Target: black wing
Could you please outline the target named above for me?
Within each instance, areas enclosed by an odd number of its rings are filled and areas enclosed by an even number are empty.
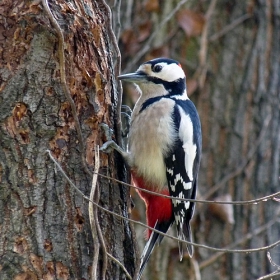
[[[198,172],[201,154],[201,128],[198,115],[194,105],[190,100],[175,100],[176,104],[174,108],[173,116],[174,125],[177,135],[177,140],[173,147],[173,148],[165,159],[168,185],[171,196],[186,199],[195,199],[196,195],[197,181]],[[178,238],[191,242],[192,240],[190,221],[193,215],[194,209],[194,202],[184,201],[172,199],[174,217],[177,229]],[[193,253],[193,249],[192,245],[187,245],[188,252],[191,257]],[[180,260],[183,256],[182,244],[179,242]]]

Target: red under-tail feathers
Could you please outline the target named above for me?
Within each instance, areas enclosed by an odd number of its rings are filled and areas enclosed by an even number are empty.
[[[137,190],[140,196],[144,201],[146,205],[146,213],[147,225],[165,234],[174,221],[174,218],[172,208],[172,204],[171,199],[155,195],[145,192],[141,190]],[[163,235],[161,235],[157,232],[148,229],[148,240],[141,256],[141,261],[140,268],[137,280],[140,280],[141,276],[148,261],[152,253],[156,243],[160,243],[163,239]],[[148,185],[144,183],[145,180],[141,177],[137,176],[135,172],[132,171],[132,180],[135,185],[140,188],[149,190],[153,191],[158,188],[152,185]],[[165,195],[169,195],[168,188],[160,193]]]
[[[146,205],[146,217],[148,226],[154,228],[157,221],[159,223],[169,221],[173,219],[172,203],[171,199],[155,195],[140,190],[136,190],[140,196],[144,201]],[[145,185],[143,177],[138,177],[132,170],[132,178],[133,184],[140,188],[145,189],[152,191],[156,189],[154,186]],[[160,193],[164,195],[169,195],[168,189]],[[153,231],[148,229],[148,239]]]

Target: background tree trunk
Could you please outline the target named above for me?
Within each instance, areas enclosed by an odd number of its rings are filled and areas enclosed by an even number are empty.
[[[123,55],[123,70],[134,71],[143,61],[160,56],[166,56],[179,60],[187,74],[188,94],[197,106],[202,121],[203,143],[202,165],[199,177],[199,198],[208,200],[241,201],[255,199],[279,191],[279,151],[280,121],[279,117],[280,99],[280,25],[280,4],[278,0],[272,1],[261,0],[255,1],[195,1],[190,0],[162,27],[162,23],[181,1],[164,1],[149,0],[141,2],[131,0],[124,3],[120,13],[124,30],[120,32],[120,44]],[[229,246],[233,249],[246,249],[264,247],[279,240],[279,202],[271,200],[253,205],[239,205],[197,204],[193,225],[194,242],[218,248]],[[186,275],[191,279],[256,279],[277,269],[270,264],[266,250],[248,254],[244,253],[225,254],[196,247],[196,254],[191,261],[187,257],[179,264],[177,244],[165,238],[165,241],[153,254],[146,272],[146,279],[186,279]],[[136,218],[145,216],[142,210],[143,206],[135,197],[137,206],[133,212]],[[269,249],[273,261],[279,265],[280,259],[277,249]],[[139,243],[143,240],[143,228],[136,227]],[[152,42],[148,41],[155,31],[156,35]]]
[[[92,237],[89,221],[88,202],[70,186],[45,151],[50,150],[53,156],[57,160],[74,183],[88,197],[90,192],[93,168],[95,164],[94,153],[95,145],[101,144],[105,140],[98,124],[103,122],[114,125],[117,121],[117,90],[112,57],[116,51],[113,46],[110,28],[109,12],[103,1],[93,1],[85,3],[79,0],[71,1],[50,1],[50,8],[63,33],[65,42],[63,47],[66,63],[61,62],[60,45],[58,30],[48,16],[46,10],[40,1],[3,1],[0,5],[1,12],[0,35],[0,82],[0,234],[0,280],[45,279],[92,279],[94,255],[100,250],[97,266],[97,279],[102,279],[102,271],[106,255],[97,236]],[[129,223],[98,209],[100,224],[107,252],[120,261],[132,276],[135,270],[135,254],[133,234]],[[126,216],[130,207],[129,193],[127,188],[103,178],[99,180],[100,198],[99,204],[107,209]],[[120,180],[126,180],[123,160],[102,154],[100,158],[100,172]],[[109,259],[105,279],[124,279],[124,272],[119,265]],[[66,70],[66,84],[61,78],[64,66]]]

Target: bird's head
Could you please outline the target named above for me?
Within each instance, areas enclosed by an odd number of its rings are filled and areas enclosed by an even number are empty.
[[[121,74],[118,78],[125,81],[130,82],[137,84],[140,88],[143,94],[149,94],[149,96],[151,92],[156,92],[156,95],[165,95],[169,94],[174,95],[179,95],[184,93],[186,89],[186,81],[185,74],[179,62],[171,59],[165,58],[157,58],[146,62],[141,65],[136,72],[122,75]]]

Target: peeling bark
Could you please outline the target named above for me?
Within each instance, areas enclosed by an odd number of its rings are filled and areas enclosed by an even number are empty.
[[[111,39],[108,35],[109,23],[108,12],[102,1],[83,2],[78,0],[68,2],[57,1],[49,3],[52,13],[63,31],[66,74],[66,81],[75,105],[83,139],[82,144],[77,133],[74,115],[60,78],[61,72],[58,50],[59,43],[57,33],[40,2],[20,1],[5,1],[1,3],[0,45],[1,53],[0,62],[1,66],[0,73],[0,210],[1,214],[0,219],[0,279],[90,279],[91,268],[94,251],[88,216],[88,202],[75,192],[56,168],[46,153],[49,149],[74,183],[85,195],[89,195],[91,184],[91,178],[86,169],[93,170],[94,164],[94,149],[104,141],[99,125],[103,122],[114,125],[117,119],[115,111],[117,96],[112,57]],[[104,235],[107,251],[122,263],[132,276],[135,269],[135,254],[132,230],[130,224],[102,211],[98,211],[101,228]],[[102,206],[122,215],[127,215],[130,204],[128,190],[124,187],[101,178],[98,183],[101,195],[100,202]],[[102,154],[100,159],[101,173],[124,181],[126,175],[123,160]],[[124,279],[124,271],[110,259],[105,279]],[[97,272],[100,277],[103,263],[101,252]]]

